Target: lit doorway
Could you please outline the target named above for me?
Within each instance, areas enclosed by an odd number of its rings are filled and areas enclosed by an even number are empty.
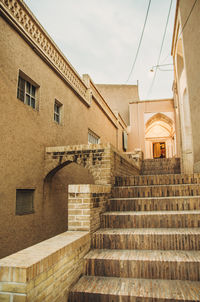
[[[157,143],[153,143],[153,158],[166,158],[166,143],[164,142],[155,142]]]

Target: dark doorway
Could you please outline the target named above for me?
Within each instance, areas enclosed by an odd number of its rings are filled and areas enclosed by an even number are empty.
[[[157,143],[153,143],[153,158],[166,158],[166,146],[165,142],[155,142]]]

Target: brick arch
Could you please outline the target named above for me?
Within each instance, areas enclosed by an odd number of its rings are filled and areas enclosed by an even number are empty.
[[[105,150],[104,149],[88,150],[90,149],[86,150],[77,150],[61,152],[53,152],[47,156],[46,155],[45,164],[45,180],[47,180],[53,176],[54,175],[61,169],[67,165],[71,163],[75,163],[87,169],[93,178],[96,184],[100,183],[101,181],[102,164],[103,154]]]
[[[50,176],[55,174],[58,170],[72,162],[73,162],[86,168],[93,178],[95,184],[107,185],[108,184],[115,184],[115,176],[130,176],[135,174],[139,174],[139,167],[131,160],[126,156],[122,154],[109,143],[103,144],[79,145],[74,145],[51,147],[46,147],[44,166],[44,179],[52,178]]]

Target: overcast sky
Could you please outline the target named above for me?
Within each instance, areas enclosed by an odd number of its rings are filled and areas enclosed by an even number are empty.
[[[81,75],[85,73],[89,74],[95,83],[106,83],[125,84],[129,75],[136,53],[144,22],[147,8],[149,0],[44,0],[24,0],[36,17],[53,39],[79,74]],[[128,84],[136,84],[139,80],[139,93],[141,99],[152,99],[172,97],[172,93],[173,71],[160,71],[158,70],[155,83],[150,94],[148,92],[151,85],[153,73],[150,72],[151,67],[157,64],[159,54],[170,4],[170,0],[152,0],[145,31],[140,51],[135,68]],[[173,0],[172,8],[168,27],[160,62],[160,64],[165,64],[172,63],[171,54],[171,47],[174,19],[176,0]],[[162,69],[172,69],[172,66],[163,66]]]

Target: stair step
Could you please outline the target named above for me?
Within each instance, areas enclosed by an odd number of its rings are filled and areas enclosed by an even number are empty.
[[[145,211],[137,212],[129,211],[119,212],[106,212],[102,214],[102,218],[101,227],[104,228],[184,228],[188,227],[189,228],[193,228],[200,227],[200,211]]]
[[[192,196],[182,197],[176,196],[174,197],[160,197],[132,198],[111,198],[108,203],[108,211],[160,211],[164,211],[171,210],[169,211],[180,210],[195,210],[200,209],[200,197],[196,196]]]
[[[134,278],[161,279],[199,281],[200,279],[200,251],[180,251],[140,250],[118,250],[96,249],[91,251],[84,257],[85,261],[85,269],[86,275],[104,276],[111,277]]]
[[[180,158],[168,158],[162,159],[158,158],[160,159],[147,159],[143,160],[142,165],[141,174],[151,175],[162,174],[176,174],[180,173]]]
[[[154,229],[156,228],[146,229],[139,228],[137,229],[101,229],[94,233],[92,240],[92,248],[97,249],[119,249],[160,250],[200,250],[200,228],[193,228],[187,229],[183,228],[171,229]]]
[[[115,185],[118,186],[131,186],[152,185],[165,185],[186,184],[199,184],[200,182],[200,174],[196,173],[194,174],[175,174],[155,175],[138,175],[127,177],[123,177],[117,176],[115,179]]]
[[[174,280],[176,281],[168,280],[157,280],[122,278],[91,276],[83,276],[73,288],[70,294],[69,302],[117,302],[121,301],[126,302],[170,302],[174,301],[183,302],[189,302],[200,301],[200,282],[188,281]]]
[[[157,197],[178,196],[199,196],[200,194],[200,188],[199,184],[182,184],[180,185],[162,185],[140,186],[126,186],[114,187],[112,190],[112,197],[124,198],[127,197]]]
[[[167,166],[160,169],[151,168],[142,170],[141,173],[143,175],[171,175],[180,173],[180,169],[178,168],[173,169],[172,167],[172,169],[168,169],[167,167]]]

